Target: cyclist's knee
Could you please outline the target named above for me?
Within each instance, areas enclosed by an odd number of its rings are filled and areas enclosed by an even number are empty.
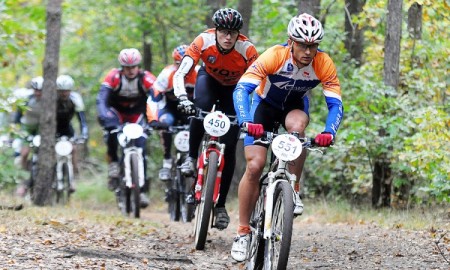
[[[246,173],[250,178],[254,179],[258,179],[262,172],[264,168],[264,163],[262,160],[258,159],[251,159],[247,161],[246,172]]]

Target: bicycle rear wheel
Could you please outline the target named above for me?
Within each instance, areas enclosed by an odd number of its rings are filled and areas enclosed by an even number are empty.
[[[206,173],[206,177],[204,181],[201,200],[196,210],[195,235],[195,248],[198,250],[203,250],[205,245],[206,239],[212,211],[213,203],[213,199],[214,189],[217,172],[218,157],[217,152],[211,151],[209,155],[209,160],[208,164],[205,168]]]
[[[272,234],[270,238],[266,240],[266,252],[265,256],[266,260],[265,264],[270,265],[270,269],[286,269],[290,250],[292,233],[294,204],[293,199],[293,192],[292,188],[286,180],[278,183],[275,189],[274,196],[274,205],[272,215]]]
[[[139,175],[139,169],[138,158],[137,154],[132,154],[130,160],[131,171],[132,185],[130,192],[131,198],[131,211],[132,211],[135,218],[139,218],[140,216],[140,196]]]
[[[193,216],[194,210],[194,206],[193,204],[189,204],[186,202],[186,198],[189,193],[191,190],[191,182],[192,178],[190,177],[186,177],[181,173],[180,169],[177,169],[177,179],[178,185],[177,192],[179,204],[180,217],[182,222],[184,223],[191,222]]]
[[[263,269],[264,263],[264,253],[265,241],[263,237],[265,209],[264,210],[265,196],[265,185],[260,190],[260,194],[257,201],[255,208],[252,213],[250,218],[251,236],[251,241],[249,249],[249,256],[246,269],[249,270],[256,270]]]

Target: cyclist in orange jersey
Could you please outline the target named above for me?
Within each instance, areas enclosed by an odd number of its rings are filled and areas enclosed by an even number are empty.
[[[195,114],[196,107],[209,112],[215,104],[215,109],[221,111],[228,115],[235,115],[232,94],[239,79],[258,56],[255,46],[250,42],[248,38],[240,33],[243,23],[242,15],[236,10],[229,8],[224,8],[216,11],[212,18],[216,28],[208,29],[196,37],[187,50],[177,71],[174,76],[174,91],[180,102],[179,109],[186,114]],[[225,136],[221,137],[221,141],[226,144],[225,157],[225,163],[220,190],[220,196],[215,209],[215,228],[224,229],[228,226],[230,220],[225,207],[226,199],[234,171],[236,146],[239,136],[239,127],[233,126]],[[193,118],[190,123],[189,156],[182,166],[182,172],[188,175],[193,175],[200,145],[204,131],[203,125],[200,120]],[[184,78],[190,74],[201,59],[203,63],[198,72],[194,93],[193,103],[187,98]]]
[[[289,38],[287,43],[274,46],[266,50],[252,65],[241,78],[234,91],[234,105],[238,118],[239,124],[247,126],[248,134],[244,140],[246,161],[246,170],[240,182],[238,194],[239,202],[239,220],[238,235],[235,237],[231,251],[231,256],[238,261],[246,260],[250,236],[249,220],[259,195],[259,179],[265,166],[267,153],[267,145],[253,143],[254,139],[262,136],[264,130],[273,131],[275,121],[279,123],[289,132],[298,132],[303,138],[305,129],[309,122],[309,104],[307,93],[318,85],[322,83],[323,92],[329,112],[323,132],[315,137],[315,143],[320,146],[327,147],[332,143],[343,117],[343,109],[340,85],[335,66],[331,58],[318,48],[324,33],[321,23],[311,15],[304,13],[292,18],[288,26],[287,31]],[[307,151],[303,151],[299,158],[292,163],[290,168],[299,181]],[[294,215],[300,215],[303,211],[303,205],[297,191],[295,201]],[[254,92],[250,106],[249,96]]]
[[[172,55],[174,62],[163,69],[156,79],[149,97],[147,100],[147,119],[151,127],[158,128],[165,128],[169,126],[173,126],[179,124],[188,124],[188,118],[177,109],[178,104],[178,100],[174,94],[173,87],[173,77],[179,66],[188,46],[183,44],[178,46],[173,50]],[[171,151],[172,147],[172,133],[168,132],[164,130],[160,133],[161,138],[161,142],[164,152],[163,166],[159,171],[159,180],[166,181],[170,180],[172,165],[172,155]],[[188,99],[193,100],[193,95],[194,87],[197,75],[197,70],[195,70],[185,77],[185,83]]]

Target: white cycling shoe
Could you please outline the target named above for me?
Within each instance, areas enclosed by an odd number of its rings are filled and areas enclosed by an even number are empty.
[[[294,199],[294,216],[297,216],[302,215],[304,208],[304,206],[298,192],[295,192]]]
[[[234,238],[234,240],[231,251],[231,257],[235,260],[239,262],[245,261],[247,257],[248,250],[250,242],[250,234],[245,234],[247,235],[239,235]]]

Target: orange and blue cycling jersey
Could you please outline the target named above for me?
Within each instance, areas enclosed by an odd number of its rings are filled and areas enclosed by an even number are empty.
[[[258,54],[253,44],[244,35],[240,34],[233,50],[229,53],[225,55],[218,50],[216,43],[215,29],[208,29],[196,37],[187,49],[185,54],[194,60],[193,66],[197,65],[200,59],[203,61],[203,65],[208,73],[221,84],[226,86],[235,85],[252,62],[257,58]]]
[[[161,94],[165,94],[166,98],[173,100],[177,100],[173,92],[173,77],[178,68],[178,65],[172,64],[173,65],[166,66],[161,72],[158,76],[153,86],[153,90],[152,97],[154,101],[158,101],[162,99],[163,95]],[[190,72],[184,79],[186,88],[194,88],[197,75],[197,68]],[[188,93],[188,95],[192,95],[192,93]]]
[[[263,100],[272,106],[280,110],[284,110],[284,107],[291,101],[295,99],[303,99],[305,104],[305,111],[308,115],[309,100],[306,94],[311,90],[321,83],[322,84],[323,92],[329,111],[324,131],[335,135],[342,119],[343,113],[340,84],[335,66],[331,58],[325,53],[319,50],[310,65],[300,68],[296,66],[292,57],[291,47],[287,44],[273,46],[263,53],[248,69],[238,82],[234,92],[234,105],[238,113],[238,118],[239,124],[246,122],[252,122],[254,111],[250,111],[249,97],[251,93],[255,91],[252,103],[257,104]]]
[[[156,79],[154,83],[149,97],[147,101],[147,107],[146,111],[147,119],[150,123],[153,120],[158,120],[158,116],[161,110],[162,110],[166,107],[168,103],[176,102],[178,105],[178,100],[174,94],[173,81],[174,75],[178,68],[178,65],[173,64],[165,67],[161,72]],[[190,100],[193,96],[193,91],[197,77],[197,73],[199,66],[197,66],[194,71],[189,73],[184,79],[185,86],[187,90],[187,95]]]

